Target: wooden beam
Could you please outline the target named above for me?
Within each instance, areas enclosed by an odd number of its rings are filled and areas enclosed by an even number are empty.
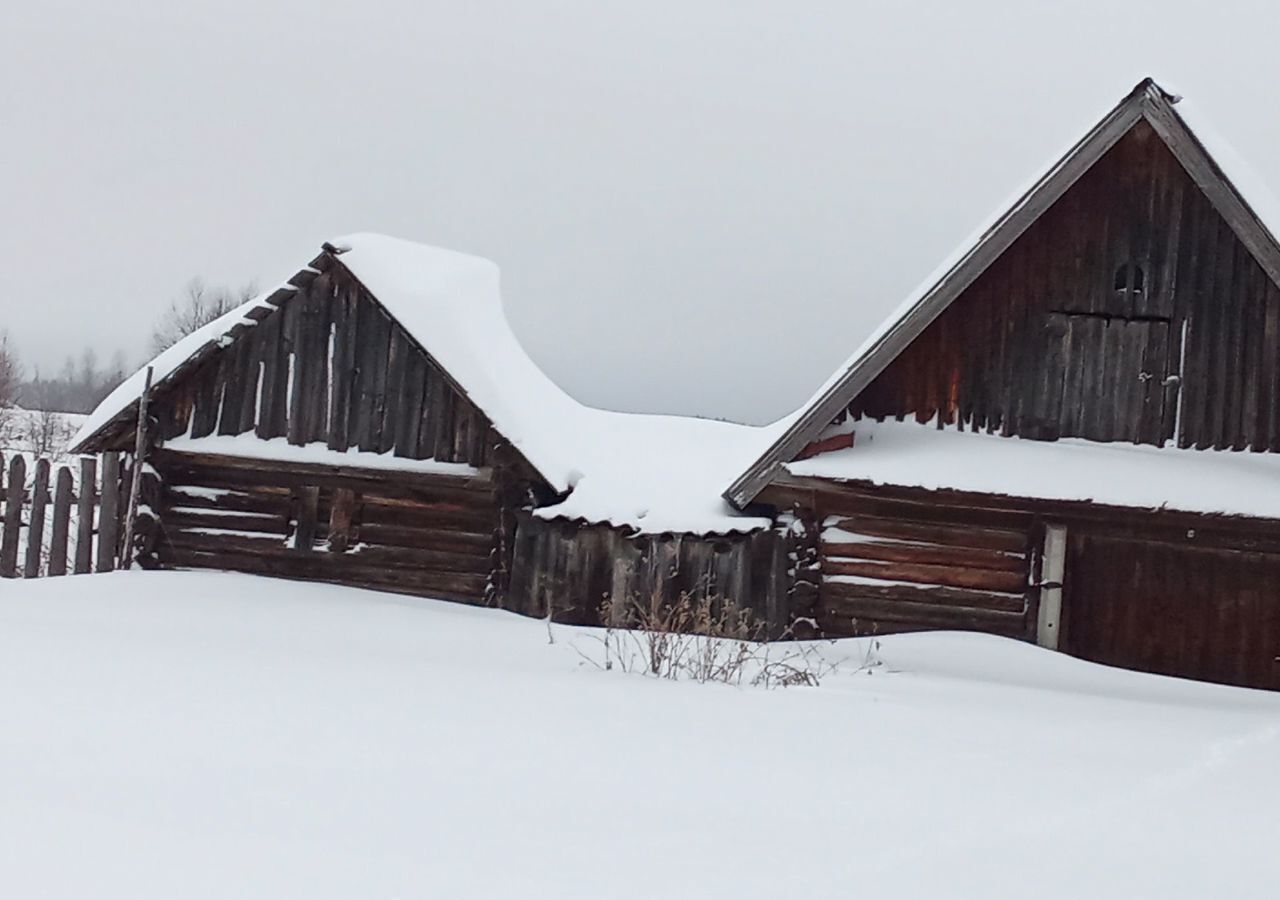
[[[35,475],[31,497],[31,510],[28,523],[27,542],[23,571],[23,578],[33,578],[40,577],[44,534],[45,513],[49,499],[50,464],[48,459],[39,458],[36,464]]]
[[[95,509],[97,508],[97,460],[92,457],[82,457],[80,461],[79,494],[77,500],[77,533],[73,572],[77,574],[86,574],[91,572]]]
[[[134,536],[139,496],[147,447],[148,421],[148,408],[154,367],[147,366],[143,389],[139,402],[139,411],[137,419],[130,488],[124,528],[124,537],[121,555],[121,569],[128,569],[132,567],[134,556]]]
[[[1055,650],[1059,647],[1063,582],[1065,571],[1066,537],[1067,531],[1065,526],[1057,524],[1046,525],[1041,567],[1039,611],[1037,619],[1036,640],[1040,646]]]

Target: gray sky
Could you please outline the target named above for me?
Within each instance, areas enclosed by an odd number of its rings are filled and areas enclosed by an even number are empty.
[[[1268,2],[772,3],[741,0],[602,2],[223,2],[9,3],[0,35],[3,139],[0,143],[0,320],[28,363],[52,369],[90,343],[105,357],[118,347],[140,364],[155,315],[197,274],[212,283],[272,285],[312,257],[323,239],[371,229],[488,256],[502,265],[508,314],[534,359],[579,400],[613,408],[770,420],[802,402],[884,316],[1001,201],[1149,72],[1183,90],[1275,190],[1280,193],[1279,8]]]

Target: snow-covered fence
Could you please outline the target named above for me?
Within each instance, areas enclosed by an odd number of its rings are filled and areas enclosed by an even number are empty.
[[[98,457],[80,457],[76,464],[55,464],[47,458],[18,453],[7,457],[0,453],[0,578],[28,578],[111,571],[117,567],[121,558],[122,521],[128,489],[129,474],[118,453],[110,452]]]

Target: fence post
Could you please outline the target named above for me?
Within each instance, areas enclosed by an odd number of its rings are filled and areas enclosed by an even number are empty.
[[[17,558],[19,534],[25,490],[25,461],[21,455],[14,455],[9,466],[9,481],[6,493],[6,504],[2,535],[0,539],[0,577],[12,578],[17,576]]]
[[[97,459],[83,456],[80,460],[79,494],[77,502],[77,533],[73,573],[78,574],[90,573],[93,555],[94,514],[97,494],[96,482],[97,474]]]
[[[73,480],[70,468],[64,465],[57,469],[50,550],[47,572],[48,576],[62,576],[66,574],[69,525]]]
[[[23,572],[23,578],[39,578],[41,567],[41,551],[43,547],[45,512],[49,497],[49,483],[50,465],[48,459],[40,458],[36,461],[34,485],[31,496],[31,511],[28,524],[27,542]]]
[[[102,478],[98,522],[98,535],[97,556],[95,572],[111,572],[115,567],[115,559],[118,541],[120,518],[119,501],[120,479],[120,454],[114,450],[103,454]]]

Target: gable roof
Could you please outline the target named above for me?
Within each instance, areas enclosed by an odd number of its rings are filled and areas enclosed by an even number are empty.
[[[539,517],[577,519],[646,532],[731,533],[769,527],[770,520],[741,515],[719,496],[722,485],[767,446],[777,430],[688,417],[613,412],[583,406],[563,391],[529,357],[510,328],[501,303],[499,267],[482,258],[376,234],[357,234],[327,243],[325,251],[283,285],[249,301],[192,333],[152,360],[154,392],[174,384],[303,289],[323,271],[340,264],[351,273],[556,493],[563,495],[556,504],[537,510]],[[114,390],[85,421],[73,442],[75,452],[93,449],[119,429],[132,429],[145,379],[145,367]],[[252,443],[243,450],[251,456],[268,449]]]
[[[730,485],[723,496],[737,508],[744,508],[765,487],[781,465],[795,458],[920,334],[1127,132],[1144,119],[1164,142],[1272,280],[1280,285],[1280,246],[1275,236],[1280,228],[1280,207],[1252,174],[1179,97],[1147,77],[1028,188],[998,212],[897,308],[796,414],[785,419],[775,443]]]
[[[557,492],[568,490],[571,465],[536,420],[561,415],[576,404],[532,362],[511,331],[502,309],[498,267],[487,259],[375,234],[357,234],[326,243],[324,252],[281,287],[256,297],[194,332],[160,354],[151,364],[155,390],[163,390],[262,320],[335,262],[346,268],[386,310],[548,484]],[[76,451],[91,445],[114,424],[133,421],[146,375],[140,371],[114,390],[84,423],[72,444]]]

